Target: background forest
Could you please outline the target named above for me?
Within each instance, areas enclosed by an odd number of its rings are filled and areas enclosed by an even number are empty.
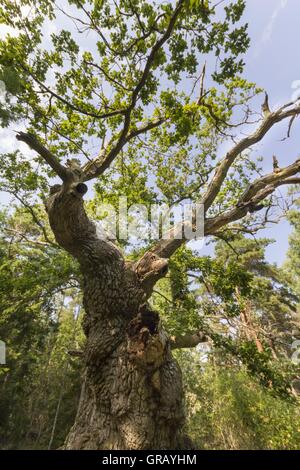
[[[110,2],[66,0],[63,4],[67,10],[90,8],[86,25],[81,23],[84,14],[81,10],[76,30],[68,12],[71,34],[55,16],[66,13],[48,0],[16,2],[1,0],[0,19],[3,24],[21,33],[0,39],[0,80],[5,86],[5,99],[0,102],[1,125],[10,132],[10,139],[25,129],[38,137],[62,161],[74,155],[88,172],[92,170],[91,157],[105,169],[87,194],[85,208],[92,220],[101,219],[96,208],[103,202],[117,207],[119,196],[126,196],[129,204],[175,203],[196,200],[200,190],[207,188],[211,177],[218,166],[223,149],[235,144],[239,135],[262,121],[271,129],[274,104],[263,91],[243,76],[244,63],[241,57],[248,50],[250,43],[243,17],[246,2],[239,0],[229,3],[219,14],[219,2],[180,1],[180,22],[164,53],[163,48],[153,60],[152,70],[141,91],[133,86],[140,77],[140,66],[171,16],[173,2],[120,1],[120,11],[112,7],[115,17],[106,7]],[[149,301],[154,310],[158,311],[171,338],[199,332],[195,339],[195,348],[180,347],[174,353],[181,367],[184,381],[188,432],[198,449],[300,449],[300,212],[298,159],[283,175],[296,182],[280,192],[273,189],[247,208],[242,220],[231,218],[236,224],[223,227],[205,239],[206,247],[202,250],[195,243],[182,245],[170,259],[168,275],[157,283]],[[85,337],[82,328],[82,279],[77,262],[57,244],[51,231],[44,205],[50,186],[58,181],[41,157],[23,147],[0,155],[1,195],[4,201],[0,214],[0,339],[6,343],[6,364],[0,365],[0,449],[56,449],[62,445],[75,418],[80,392]],[[267,183],[263,176],[272,165],[272,156],[252,154],[251,143],[236,154],[213,199],[208,215],[219,217],[238,209],[251,180]],[[284,219],[290,223],[292,230],[284,263],[280,266],[269,261],[266,252],[274,242],[263,229]],[[104,153],[113,154],[127,102],[132,88],[137,105],[129,115],[128,134],[116,159],[101,161]],[[276,123],[288,116],[284,136],[292,134],[299,111],[299,99],[280,109]],[[149,248],[145,241],[137,245],[123,241],[119,243],[132,262]],[[99,29],[96,23],[111,30],[110,49],[94,38]],[[274,180],[288,161],[275,157],[272,176]],[[104,109],[122,109],[107,113],[107,123],[97,119],[99,101]],[[57,25],[45,38],[42,31],[45,19]],[[126,30],[127,16],[136,16],[133,31]],[[29,6],[33,9],[32,18],[23,8]],[[44,87],[48,80],[55,93]],[[91,36],[82,35],[90,28]],[[110,65],[119,61],[120,68]]]
[[[198,324],[214,341],[201,344],[196,351],[182,350],[175,355],[181,365],[184,377],[189,432],[199,448],[210,449],[299,449],[300,436],[299,379],[291,361],[293,342],[300,337],[299,297],[300,293],[300,212],[291,210],[289,217],[294,229],[290,242],[287,259],[282,269],[270,264],[265,260],[264,251],[271,240],[238,236],[229,242],[217,241],[214,256],[195,256],[190,249],[181,249],[173,259],[169,275],[161,282],[152,299],[155,308],[159,308],[171,333],[176,334]],[[42,237],[30,211],[18,207],[12,214],[1,212],[1,302],[0,337],[7,340],[7,364],[1,367],[0,435],[2,448],[37,449],[56,448],[61,445],[74,419],[80,391],[81,360],[79,355],[84,342],[84,335],[81,329],[80,280],[74,261],[61,250],[48,243],[39,241]]]

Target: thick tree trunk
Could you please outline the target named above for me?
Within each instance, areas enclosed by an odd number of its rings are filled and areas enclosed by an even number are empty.
[[[167,261],[155,255],[146,255],[139,262],[130,264],[125,262],[119,249],[109,241],[98,239],[94,224],[86,217],[81,199],[86,187],[73,176],[68,183],[54,189],[47,205],[50,223],[58,243],[79,260],[84,280],[84,301],[85,315],[83,326],[87,339],[84,353],[85,369],[79,406],[75,422],[66,440],[64,448],[69,449],[173,449],[185,447],[182,431],[184,420],[183,397],[181,372],[171,353],[170,341],[163,329],[158,314],[149,308],[147,300],[156,281],[166,273]]]
[[[107,351],[98,349],[97,344],[103,346],[103,336],[111,337],[111,326],[99,328],[97,333],[93,333],[93,345],[88,339],[87,356],[88,356],[79,406],[75,423],[65,443],[66,449],[175,449],[181,446],[181,433],[183,422],[183,413],[181,375],[177,365],[171,355],[162,333],[151,331],[152,327],[149,323],[149,319],[142,316],[135,317],[128,329],[124,322],[120,328],[125,330],[114,344],[116,348],[107,343]]]

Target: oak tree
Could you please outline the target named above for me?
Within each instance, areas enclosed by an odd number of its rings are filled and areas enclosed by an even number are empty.
[[[2,176],[7,189],[37,218],[35,204],[27,195],[35,191],[39,202],[44,201],[54,241],[43,222],[40,226],[47,244],[59,245],[78,261],[83,280],[84,329],[86,342],[83,354],[84,370],[81,395],[75,422],[64,444],[65,449],[159,449],[186,448],[192,445],[184,434],[184,404],[181,371],[171,351],[178,347],[194,347],[206,337],[201,331],[187,332],[174,337],[168,334],[149,300],[158,281],[167,275],[169,258],[189,240],[175,236],[190,222],[176,225],[158,241],[152,241],[127,263],[122,244],[101,237],[90,215],[102,201],[117,205],[118,196],[126,194],[132,202],[175,204],[184,201],[198,201],[205,207],[204,236],[223,236],[226,230],[246,232],[253,230],[260,210],[267,213],[278,187],[299,182],[300,159],[287,166],[276,167],[271,173],[262,175],[251,158],[251,149],[280,121],[291,123],[300,111],[299,102],[292,102],[273,109],[265,95],[261,114],[251,111],[250,102],[261,90],[241,77],[244,65],[242,56],[249,46],[247,26],[241,22],[245,1],[237,0],[230,3],[187,0],[164,2],[140,0],[67,0],[60,2],[46,0],[14,2],[1,0],[0,19],[13,31],[0,41],[1,80],[6,84],[6,104],[1,103],[1,119],[4,126],[18,125],[17,140],[26,144],[34,153],[29,157],[19,152],[2,156]],[[83,199],[90,181],[95,181],[96,196],[92,204],[85,206]],[[219,149],[226,138],[233,142],[230,149],[221,156]],[[46,196],[45,187],[55,175],[56,181]],[[238,131],[248,124],[250,130],[245,137]]]

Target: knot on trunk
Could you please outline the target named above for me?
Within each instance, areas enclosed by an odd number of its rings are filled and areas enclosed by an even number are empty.
[[[130,360],[137,363],[145,369],[153,371],[159,368],[164,359],[168,341],[167,335],[163,331],[160,326],[160,321],[158,313],[150,309],[147,305],[143,305],[140,309],[138,315],[131,320],[128,325],[127,330],[128,343],[127,348]]]

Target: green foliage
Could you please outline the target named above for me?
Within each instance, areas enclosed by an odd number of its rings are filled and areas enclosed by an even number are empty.
[[[217,366],[213,364],[213,357],[207,361],[202,361],[198,354],[185,353],[181,352],[178,357],[185,378],[188,415],[188,431],[199,449],[248,449],[252,450],[267,449],[276,449],[280,450],[299,449],[300,435],[300,423],[299,404],[294,404],[273,396],[271,391],[260,385],[250,376],[245,369],[235,366]]]
[[[289,249],[287,254],[287,258],[285,266],[286,271],[290,284],[297,292],[300,296],[300,217],[299,208],[300,202],[298,202],[295,209],[289,212],[288,219],[291,224],[293,228],[293,231],[289,238]]]
[[[215,258],[201,257],[185,247],[178,250],[170,262],[170,273],[168,279],[160,281],[153,297],[153,305],[162,312],[163,319],[168,331],[174,335],[192,333],[199,330],[207,335],[212,341],[214,353],[220,363],[244,364],[250,374],[272,393],[287,400],[291,400],[292,382],[299,374],[299,367],[290,361],[292,337],[291,332],[294,327],[297,297],[291,290],[283,271],[267,263],[264,257],[264,251],[270,240],[253,240],[240,236],[230,238],[230,244],[220,240],[216,245]],[[244,313],[246,311],[250,324],[245,324]],[[262,351],[258,350],[257,341],[259,341]]]
[[[73,311],[63,306],[71,302],[68,298],[75,296],[80,281],[77,266],[67,254],[53,244],[44,242],[40,227],[32,217],[31,211],[18,207],[12,215],[0,212],[0,337],[6,344],[6,364],[0,368],[0,448],[47,446],[50,439],[51,429],[59,399],[62,382],[65,382],[63,401],[60,412],[60,429],[56,431],[54,444],[61,445],[67,431],[71,424],[76,410],[80,381],[80,363],[68,359],[67,348],[74,350],[83,339],[79,322],[74,323]],[[34,207],[36,217],[41,216],[38,207]]]
[[[176,3],[119,0],[115,5],[109,2],[67,1],[63,7],[54,9],[52,2],[41,0],[37,2],[26,0],[21,5],[2,0],[0,12],[2,23],[17,29],[20,33],[15,36],[8,36],[0,41],[0,62],[5,83],[9,83],[8,91],[16,98],[10,103],[11,113],[21,118],[25,118],[30,128],[51,142],[60,156],[78,152],[83,146],[89,154],[89,137],[103,138],[112,132],[118,131],[123,115],[114,112],[125,108],[130,104],[132,90],[138,86],[142,74],[140,64],[144,64],[155,43],[167,28]],[[207,1],[197,1],[186,2],[180,0],[178,4],[179,14],[174,30],[165,46],[157,50],[144,86],[140,91],[138,107],[132,112],[131,128],[155,115],[167,116],[176,113],[177,103],[165,99],[166,91],[161,87],[162,82],[171,83],[173,97],[173,87],[178,86],[177,96],[188,77],[197,73],[203,54],[215,54],[219,60],[218,71],[213,75],[216,82],[221,84],[234,79],[243,70],[243,61],[237,58],[248,49],[249,41],[245,26],[235,27],[245,7],[244,3],[239,0],[226,7],[226,13],[222,21],[215,19],[216,11]],[[178,135],[195,135],[196,127],[192,122],[190,111],[185,109],[181,121],[176,124]],[[67,29],[60,29],[44,41],[43,29],[62,21]],[[81,31],[90,31],[93,44],[82,41]],[[79,19],[77,32],[69,18]],[[172,135],[172,120],[166,127],[166,132]],[[196,110],[197,122],[203,109]],[[108,116],[104,127],[103,120],[96,117]],[[51,70],[51,84],[47,83]],[[27,8],[30,13],[26,16]]]
[[[6,371],[0,378],[1,399],[0,404],[1,425],[0,430],[0,448],[48,448],[57,413],[57,419],[56,426],[53,432],[54,438],[50,448],[57,448],[62,444],[69,429],[73,422],[79,398],[80,386],[81,362],[71,358],[66,351],[82,347],[83,341],[83,335],[79,321],[71,308],[61,307],[56,317],[54,309],[51,319],[42,314],[33,316],[26,321],[26,313],[18,317],[2,319],[0,327],[0,335],[6,339],[8,358]]]

